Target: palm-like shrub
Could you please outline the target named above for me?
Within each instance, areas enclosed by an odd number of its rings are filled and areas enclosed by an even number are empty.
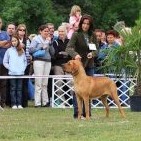
[[[134,93],[136,95],[140,95],[141,97],[141,20],[138,20],[133,28],[131,28],[131,32],[124,30],[120,31],[120,33],[122,36],[124,40],[124,44],[121,47],[115,48],[107,52],[108,54],[105,60],[104,61],[104,69],[107,73],[109,69],[113,73],[121,76],[126,74],[126,76],[127,78],[132,77],[136,78],[137,82]]]

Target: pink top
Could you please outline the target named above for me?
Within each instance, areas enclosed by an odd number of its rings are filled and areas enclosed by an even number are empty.
[[[74,31],[76,31],[78,28],[79,23],[81,18],[81,16],[78,17],[74,16],[70,16],[69,23],[69,30],[67,35],[68,39],[70,39]]]

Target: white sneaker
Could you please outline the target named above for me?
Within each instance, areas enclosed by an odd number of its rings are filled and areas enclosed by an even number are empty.
[[[20,105],[18,105],[18,109],[22,109],[24,108]]]
[[[17,109],[17,107],[18,106],[14,105],[13,104],[12,109]]]

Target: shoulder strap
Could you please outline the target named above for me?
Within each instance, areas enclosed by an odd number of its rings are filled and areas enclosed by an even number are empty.
[[[57,46],[58,46],[58,41],[57,40],[53,40],[55,41]]]

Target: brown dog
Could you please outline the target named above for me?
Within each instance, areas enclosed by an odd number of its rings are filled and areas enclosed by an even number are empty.
[[[120,104],[117,93],[117,88],[115,83],[114,82],[114,81],[107,77],[95,77],[87,76],[81,62],[78,60],[70,60],[68,63],[64,64],[64,71],[68,72],[68,73],[72,74],[74,81],[74,90],[76,94],[78,105],[78,119],[82,118],[81,117],[82,111],[82,104],[84,99],[85,110],[86,112],[86,119],[90,119],[89,112],[89,99],[96,98],[100,98],[106,108],[106,117],[110,116],[109,115],[109,107],[107,103],[107,97],[109,96],[114,100],[118,107],[122,117],[126,117],[125,116],[124,112]]]

